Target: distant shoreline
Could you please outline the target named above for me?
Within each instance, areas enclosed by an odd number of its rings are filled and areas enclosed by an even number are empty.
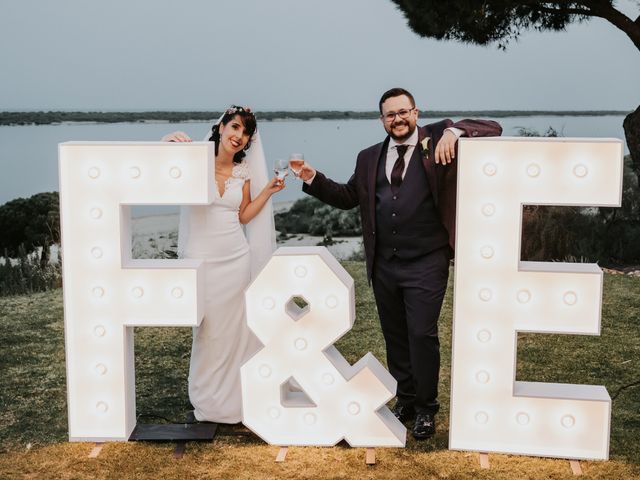
[[[0,112],[0,126],[44,125],[74,123],[130,123],[161,122],[172,123],[195,122],[211,122],[220,117],[221,112],[199,111],[187,111],[183,112],[169,111],[117,112],[65,112],[61,111],[13,112]],[[567,110],[557,111],[535,110],[479,110],[473,111],[451,110],[445,111],[427,110],[422,116],[427,113],[429,118],[466,117],[500,118],[511,117],[555,116],[601,116],[626,115],[632,111],[610,110]],[[376,111],[342,111],[325,110],[321,111],[273,111],[255,112],[260,121],[283,121],[298,120],[302,121],[317,120],[347,120],[378,119],[380,114]]]

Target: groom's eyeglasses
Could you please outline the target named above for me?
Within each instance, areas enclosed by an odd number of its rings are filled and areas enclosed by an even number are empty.
[[[389,112],[383,115],[382,116],[385,122],[390,123],[394,121],[396,116],[398,116],[402,119],[407,119],[410,115],[413,110],[415,110],[415,106],[414,108],[408,109],[402,109],[397,112]]]

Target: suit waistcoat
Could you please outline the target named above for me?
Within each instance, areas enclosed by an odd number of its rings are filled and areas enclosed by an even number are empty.
[[[386,151],[383,151],[379,162],[376,183],[376,254],[388,259],[394,256],[403,259],[416,258],[448,245],[448,234],[440,219],[435,205],[421,157],[422,153],[419,145],[416,145],[403,180],[394,194],[385,172]]]

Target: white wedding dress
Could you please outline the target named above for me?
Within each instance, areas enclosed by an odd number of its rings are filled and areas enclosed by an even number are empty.
[[[244,292],[250,281],[251,275],[250,249],[238,216],[244,182],[249,180],[249,169],[245,161],[233,167],[232,175],[225,183],[223,196],[216,187],[216,200],[208,206],[190,206],[185,227],[188,228],[188,238],[184,247],[183,257],[203,259],[206,266],[206,284],[205,315],[200,326],[194,329],[189,378],[189,396],[197,420],[225,423],[236,423],[242,421],[240,374],[240,366],[262,346],[246,324]]]

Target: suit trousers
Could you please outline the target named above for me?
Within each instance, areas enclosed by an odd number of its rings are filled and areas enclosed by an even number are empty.
[[[402,259],[394,256],[388,260],[376,254],[372,279],[374,293],[382,329],[386,345],[388,369],[397,382],[397,400],[403,405],[415,408],[417,412],[435,414],[439,409],[439,404],[437,399],[440,363],[440,357],[438,333],[438,320],[447,286],[449,270],[450,248],[446,246],[418,258]]]

